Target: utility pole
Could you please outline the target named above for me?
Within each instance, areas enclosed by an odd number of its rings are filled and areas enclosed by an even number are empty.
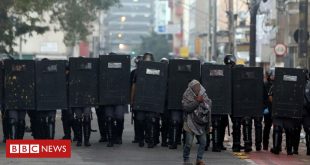
[[[216,56],[217,48],[217,40],[216,36],[217,38],[216,32],[217,34],[217,0],[209,0],[212,1],[212,29],[213,33],[212,35],[211,52],[211,59],[216,57],[217,55]]]
[[[259,8],[260,0],[251,0],[250,7],[250,53],[250,66],[255,66],[256,64],[256,16]]]
[[[229,22],[229,28],[228,26],[229,34],[229,54],[235,54],[235,34],[234,17],[234,0],[229,0],[229,11],[227,11],[227,14]]]
[[[209,44],[207,48],[208,56],[208,61],[211,61],[212,60],[211,56],[212,58],[212,53],[210,47],[211,49],[212,43],[212,34],[211,36],[212,30],[212,12],[213,14],[212,5],[212,0],[208,0],[208,12],[209,10],[208,15],[209,17],[208,18],[209,22],[208,20],[208,38]]]
[[[299,25],[298,44],[298,52],[300,59],[300,63],[299,65],[304,68],[308,68],[308,61],[307,57],[308,49],[308,42],[307,44],[308,38],[308,0],[300,0],[299,5]]]

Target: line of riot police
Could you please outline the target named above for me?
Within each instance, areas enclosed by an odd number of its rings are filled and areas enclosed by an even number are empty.
[[[64,139],[71,139],[71,128],[74,133],[74,138],[77,142],[77,146],[81,146],[84,137],[84,146],[90,146],[89,140],[91,132],[91,107],[96,107],[99,130],[101,137],[99,142],[108,142],[107,146],[111,147],[115,144],[122,144],[122,135],[124,127],[124,114],[131,103],[135,132],[134,142],[143,148],[145,141],[150,149],[160,143],[160,133],[163,147],[169,146],[170,149],[176,149],[181,143],[183,119],[183,112],[181,102],[182,96],[189,82],[194,79],[201,80],[201,84],[205,87],[208,95],[213,102],[212,113],[212,133],[207,136],[209,143],[212,136],[212,151],[219,152],[226,149],[223,143],[229,120],[228,115],[232,119],[233,151],[238,152],[243,149],[247,152],[252,151],[252,124],[254,119],[255,131],[255,145],[257,151],[261,150],[263,142],[263,149],[268,150],[269,133],[273,122],[273,145],[272,152],[278,154],[281,150],[282,133],[283,127],[287,135],[287,154],[298,153],[299,137],[295,137],[300,130],[303,121],[306,134],[308,153],[310,149],[309,144],[309,118],[309,84],[305,89],[306,79],[303,69],[277,68],[273,79],[274,71],[267,75],[267,81],[263,81],[263,69],[259,67],[246,67],[235,65],[236,61],[235,56],[227,55],[224,61],[225,65],[217,65],[206,63],[201,65],[199,60],[189,60],[175,59],[171,60],[163,59],[159,62],[154,62],[154,57],[150,52],[136,58],[137,68],[130,73],[130,56],[111,54],[97,58],[70,58],[69,62],[58,60],[43,60],[39,61],[25,60],[5,60],[2,67],[1,78],[1,102],[5,139],[22,139],[25,131],[25,116],[27,111],[30,117],[32,132],[35,139],[53,139],[55,131],[55,119],[56,109],[62,109],[62,118],[64,130]],[[241,126],[243,134],[244,147],[241,146]],[[264,132],[262,126],[263,116],[265,125]]]

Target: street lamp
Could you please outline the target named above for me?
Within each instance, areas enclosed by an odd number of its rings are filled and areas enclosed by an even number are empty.
[[[118,38],[122,38],[122,34],[120,32],[118,35]]]
[[[124,50],[126,47],[126,45],[124,44],[119,44],[119,48],[120,50]]]
[[[127,21],[126,20],[126,18],[127,17],[124,16],[120,17],[120,21],[123,22]]]

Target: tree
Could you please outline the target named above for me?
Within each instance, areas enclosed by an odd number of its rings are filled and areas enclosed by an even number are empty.
[[[138,51],[140,55],[146,52],[151,52],[153,55],[154,53],[155,60],[158,61],[163,57],[168,58],[169,54],[172,50],[172,48],[171,44],[168,43],[168,40],[166,35],[159,35],[154,32],[150,35],[151,36],[141,37],[142,41],[142,43]]]
[[[64,43],[68,46],[73,46],[80,40],[85,40],[92,30],[91,24],[96,18],[98,11],[105,10],[114,5],[119,3],[119,0],[13,0],[0,0],[0,53],[13,54],[14,39],[19,36],[25,34],[31,34],[34,32],[42,34],[48,30],[53,30],[46,26],[42,26],[42,23],[59,23],[60,26],[55,30],[60,30],[65,32]],[[50,18],[49,22],[42,17],[46,13]]]
[[[52,8],[51,23],[58,23],[61,25],[59,29],[55,30],[61,30],[65,31],[65,35],[64,42],[67,46],[75,46],[77,42],[81,40],[86,41],[86,37],[91,33],[92,26],[92,22],[96,21],[98,11],[102,10],[106,10],[110,7],[120,2],[117,0],[62,0],[54,0],[55,2]]]
[[[51,3],[50,1],[34,0],[14,0],[16,1],[8,0],[1,0],[0,5],[0,53],[13,54],[14,38],[24,34],[33,32],[34,31],[40,34],[44,33],[49,28],[46,26],[39,26],[38,23],[44,21],[42,15],[43,11],[47,10],[50,7]]]

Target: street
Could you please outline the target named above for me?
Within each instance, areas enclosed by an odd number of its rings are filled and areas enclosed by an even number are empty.
[[[5,159],[5,144],[0,143],[0,165],[40,165],[44,164],[51,165],[57,164],[58,165],[100,165],[142,165],[146,164],[151,165],[178,165],[182,164],[182,147],[179,146],[177,150],[169,150],[168,148],[164,148],[159,145],[153,149],[148,149],[147,147],[139,148],[137,144],[132,144],[133,136],[133,125],[130,124],[130,114],[126,114],[125,119],[125,128],[123,136],[123,145],[115,145],[115,147],[111,148],[106,147],[106,143],[98,143],[99,137],[99,132],[95,132],[91,134],[91,142],[92,146],[87,148],[83,146],[78,148],[72,142],[72,154],[70,159]],[[226,141],[225,145],[227,146],[228,150],[224,152],[217,153],[209,151],[205,152],[205,160],[207,165],[230,165],[263,164],[274,164],[289,165],[294,164],[301,165],[310,163],[310,157],[305,155],[305,144],[301,142],[299,153],[301,154],[297,156],[287,156],[284,149],[282,153],[277,156],[265,151],[258,152],[254,151],[247,155],[240,153],[238,155],[231,152],[231,143]],[[60,117],[61,113],[57,112],[56,131],[56,139],[60,139],[63,135],[62,124]],[[192,163],[193,161],[194,163],[196,154],[196,145],[193,145],[191,156]],[[95,114],[92,123],[93,129],[97,129],[97,123],[96,116]],[[32,139],[30,132],[25,134],[25,139]],[[27,118],[27,125],[29,125],[29,121]],[[231,137],[228,137],[229,141],[231,141]]]

